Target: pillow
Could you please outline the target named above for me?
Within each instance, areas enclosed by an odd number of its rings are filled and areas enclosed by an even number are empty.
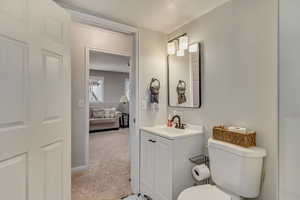
[[[92,118],[105,118],[105,111],[103,110],[93,110],[92,116],[94,117]]]
[[[115,115],[116,111],[115,110],[117,109],[114,108],[110,108],[112,109],[104,109],[105,113],[105,118],[115,118]]]
[[[89,118],[93,118],[93,110],[91,109],[89,109]]]

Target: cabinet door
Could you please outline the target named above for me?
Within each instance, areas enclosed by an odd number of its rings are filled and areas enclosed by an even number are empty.
[[[159,137],[158,136],[155,140],[155,200],[172,200],[172,180],[173,182],[172,175],[173,169],[172,158],[173,154],[172,141]]]
[[[155,161],[154,156],[155,156],[154,147],[155,146],[153,142],[155,138],[152,134],[147,134],[149,133],[142,132],[141,135],[141,145],[140,166],[140,189],[142,193],[147,195],[153,198],[154,192],[154,177],[155,179],[154,172]]]

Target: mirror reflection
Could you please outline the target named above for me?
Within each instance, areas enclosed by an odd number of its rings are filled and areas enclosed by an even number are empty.
[[[174,107],[182,107],[199,108],[201,105],[201,75],[200,77],[201,70],[200,43],[190,44],[189,48],[180,54],[168,55],[168,74],[169,106]]]

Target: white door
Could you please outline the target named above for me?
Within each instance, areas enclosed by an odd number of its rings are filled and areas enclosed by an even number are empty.
[[[0,200],[70,200],[70,69],[69,44],[69,17],[64,10],[50,0],[0,0],[0,124]]]
[[[155,182],[154,186],[155,188],[155,199],[158,200],[171,200],[172,198],[172,185],[173,187],[172,180],[173,175],[172,172],[173,172],[172,167],[173,166],[172,161],[172,151],[173,153],[172,146],[172,142],[169,140],[165,139],[161,137],[157,137],[155,141],[155,173]]]
[[[143,132],[141,135],[141,147],[140,168],[140,189],[142,193],[147,195],[153,198],[154,196],[155,170],[155,149],[155,145],[154,140],[155,142],[155,138],[153,135]]]

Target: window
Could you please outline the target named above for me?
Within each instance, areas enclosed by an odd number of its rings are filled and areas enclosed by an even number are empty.
[[[90,77],[89,82],[89,101],[92,102],[104,102],[104,77]]]
[[[130,100],[130,79],[125,79],[125,95],[127,98],[129,102]]]

